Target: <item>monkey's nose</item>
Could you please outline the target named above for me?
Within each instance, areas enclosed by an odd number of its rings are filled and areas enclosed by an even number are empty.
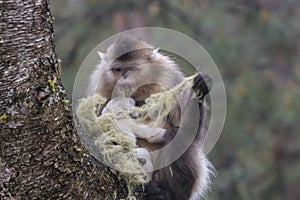
[[[126,73],[121,76],[125,79],[127,79],[128,75]]]

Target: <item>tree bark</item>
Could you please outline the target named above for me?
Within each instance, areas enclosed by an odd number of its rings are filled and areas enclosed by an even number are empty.
[[[11,0],[0,0],[0,132],[0,199],[116,199],[125,198],[127,194],[126,184],[107,168],[92,157],[83,146],[72,122],[72,115],[70,105],[67,100],[66,94],[60,79],[60,63],[55,53],[52,19],[50,12],[48,0],[25,0],[21,1]]]

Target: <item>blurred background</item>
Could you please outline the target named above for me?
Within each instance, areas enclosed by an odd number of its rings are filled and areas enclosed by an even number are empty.
[[[134,27],[155,26],[168,28],[179,31],[191,37],[197,41],[205,48],[217,65],[222,75],[225,84],[227,96],[227,116],[222,134],[217,144],[208,156],[216,169],[216,176],[207,199],[238,200],[295,200],[300,199],[300,69],[300,0],[294,0],[281,1],[275,0],[217,0],[213,1],[205,0],[131,0],[125,1],[109,0],[51,0],[52,13],[55,18],[55,33],[57,54],[62,59],[63,80],[69,94],[71,96],[74,78],[79,67],[86,56],[97,44],[114,34]]]

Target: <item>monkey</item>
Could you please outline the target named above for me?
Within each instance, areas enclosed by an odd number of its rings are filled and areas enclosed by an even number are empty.
[[[156,133],[152,134],[147,138],[144,136],[153,130],[146,126],[138,131],[137,136],[137,142],[140,147],[145,148],[151,152],[166,146],[174,140],[180,130],[186,135],[190,134],[189,125],[196,118],[198,127],[195,136],[183,154],[176,160],[168,165],[154,171],[150,180],[146,185],[144,191],[144,196],[146,200],[187,200],[195,198],[206,190],[209,182],[210,164],[203,153],[201,149],[206,133],[205,128],[207,107],[205,98],[211,89],[212,85],[212,78],[207,74],[199,72],[194,79],[191,90],[185,91],[167,117],[164,126]],[[150,95],[165,91],[177,85],[183,81],[185,77],[184,73],[180,70],[180,66],[169,56],[162,53],[151,45],[135,36],[125,35],[121,35],[116,41],[107,48],[106,53],[99,52],[100,62],[92,73],[89,78],[89,84],[87,88],[87,95],[92,95],[98,92],[107,99],[107,103],[113,99],[113,95],[121,93],[127,97],[133,99],[136,106],[142,106]],[[151,158],[154,166],[161,161],[167,160],[174,155],[172,149]],[[186,106],[188,100],[192,98],[193,94],[196,94],[198,107],[200,112],[198,118],[193,115],[193,109]],[[100,107],[99,113],[106,107]],[[181,140],[175,144],[180,145]]]

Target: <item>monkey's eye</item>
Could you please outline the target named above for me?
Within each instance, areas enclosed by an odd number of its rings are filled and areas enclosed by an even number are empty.
[[[120,68],[113,68],[112,71],[117,73],[121,73],[122,71],[122,69]]]

